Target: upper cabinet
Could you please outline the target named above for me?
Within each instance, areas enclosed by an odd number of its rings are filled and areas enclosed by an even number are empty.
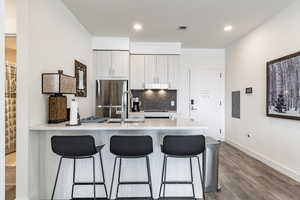
[[[94,51],[94,64],[96,71],[96,76],[97,78],[103,76],[109,76],[111,73],[111,60],[112,62],[111,56],[111,52],[109,51]]]
[[[133,89],[144,89],[145,83],[145,56],[143,55],[131,55],[130,60],[130,88]]]
[[[127,51],[94,51],[94,57],[96,72],[96,77],[97,79],[106,78],[117,78],[128,79],[129,75],[129,52]]]
[[[145,84],[160,83],[167,84],[168,82],[168,60],[167,56],[159,55],[145,55]]]
[[[130,83],[131,89],[144,89],[146,84],[168,84],[170,89],[177,89],[178,85],[177,84],[180,56],[178,55],[131,55],[130,72]]]
[[[168,56],[168,72],[169,88],[172,89],[178,89],[178,78],[180,62],[180,56],[176,55],[172,55]]]
[[[154,55],[144,55],[145,63],[145,84],[157,83],[156,65],[156,56]]]
[[[156,67],[155,67],[157,79],[157,83],[164,84],[168,84],[168,56],[164,55],[157,55],[156,58]]]

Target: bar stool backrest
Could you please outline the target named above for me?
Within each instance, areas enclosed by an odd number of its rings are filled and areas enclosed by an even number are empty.
[[[168,135],[170,136],[165,136],[163,140],[162,152],[169,155],[178,156],[196,156],[203,153],[205,150],[205,137],[202,135],[190,135],[182,136]]]
[[[74,158],[75,157],[87,157],[96,154],[97,152],[94,139],[92,136],[87,135],[85,136],[53,136],[51,139],[51,143],[53,152],[61,156],[66,157]]]
[[[127,157],[140,157],[145,156],[153,152],[153,142],[151,137],[149,136],[112,136],[110,142],[110,152],[118,156]]]

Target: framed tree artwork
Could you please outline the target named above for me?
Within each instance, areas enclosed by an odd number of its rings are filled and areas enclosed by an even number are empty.
[[[267,116],[272,117],[300,120],[300,52],[287,56],[271,61],[267,63]]]
[[[76,92],[75,96],[80,97],[87,97],[87,66],[76,60],[75,61],[75,68],[76,86]]]

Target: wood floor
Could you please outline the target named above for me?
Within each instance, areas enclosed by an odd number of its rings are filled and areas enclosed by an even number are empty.
[[[5,168],[6,177],[5,182],[5,200],[13,200],[15,199],[16,189],[16,167],[12,167],[10,166]]]
[[[220,181],[222,185],[222,191],[218,193],[208,194],[208,200],[300,200],[300,184],[293,180],[281,174],[260,162],[248,156],[244,153],[225,143],[221,145],[220,156]]]

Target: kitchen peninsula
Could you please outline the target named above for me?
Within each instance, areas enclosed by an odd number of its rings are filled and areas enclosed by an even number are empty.
[[[39,172],[38,180],[40,200],[50,198],[56,173],[59,157],[54,154],[51,149],[51,137],[55,135],[92,135],[95,139],[96,145],[106,144],[103,150],[103,158],[106,183],[109,189],[111,178],[114,158],[109,151],[110,136],[123,134],[130,135],[149,135],[153,138],[154,151],[150,156],[150,162],[152,174],[154,198],[158,198],[158,193],[161,175],[163,156],[160,151],[160,145],[164,135],[181,134],[202,134],[207,136],[208,127],[197,122],[186,119],[146,119],[141,123],[87,123],[80,126],[67,127],[65,123],[57,124],[47,124],[31,127],[31,133],[38,141],[38,162],[36,159],[35,167]],[[63,199],[67,199],[70,197],[72,178],[72,160],[64,160],[62,166],[56,192],[56,198]],[[122,177],[122,180],[133,180],[140,179],[140,181],[147,179],[144,172],[146,162],[142,159],[132,159],[124,161],[124,167],[127,173]],[[168,171],[174,179],[174,175],[179,179],[183,180],[189,177],[189,165],[181,160],[171,159]],[[79,160],[77,169],[78,180],[83,181],[92,181],[92,162],[89,160]],[[136,186],[132,187],[122,186],[119,193],[124,196],[129,195],[143,196],[148,190],[146,186]],[[190,186],[168,186],[166,192],[175,195],[190,195]],[[90,196],[92,193],[92,187],[82,186],[79,191],[75,189],[75,196]],[[201,185],[195,178],[196,194],[201,194]],[[207,145],[217,145],[220,143],[208,137],[207,138]],[[96,167],[96,179],[100,177],[99,174],[100,167]],[[97,186],[97,194],[103,194],[103,189]],[[195,167],[195,176],[199,176]],[[206,186],[209,191],[209,182]],[[98,163],[98,158],[96,155],[96,163]],[[186,169],[178,171],[177,168]]]

